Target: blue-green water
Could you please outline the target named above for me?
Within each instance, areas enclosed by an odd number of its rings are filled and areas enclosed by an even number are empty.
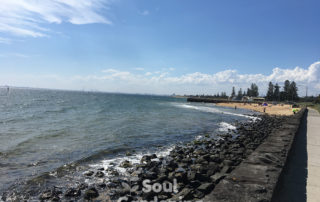
[[[202,134],[216,134],[219,130],[223,131],[225,127],[232,127],[227,123],[250,120],[250,117],[242,115],[250,112],[243,110],[237,110],[219,107],[210,104],[188,103],[183,99],[161,96],[133,95],[101,93],[44,90],[10,89],[9,94],[0,97],[0,193],[17,181],[29,179],[47,172],[51,172],[64,165],[76,162],[83,164],[93,165],[123,154],[127,151],[154,151],[167,148],[176,143],[180,142],[189,141]]]

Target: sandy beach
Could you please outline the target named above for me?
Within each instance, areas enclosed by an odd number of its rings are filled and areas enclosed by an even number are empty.
[[[252,110],[260,112],[264,112],[271,115],[284,115],[288,116],[289,115],[293,115],[293,109],[297,109],[299,110],[301,108],[292,108],[292,106],[291,105],[281,104],[274,105],[270,104],[267,105],[269,106],[262,106],[258,104],[251,103],[218,103],[215,105],[220,106],[229,107],[236,108],[234,107],[240,108]],[[265,108],[265,112],[264,110]]]

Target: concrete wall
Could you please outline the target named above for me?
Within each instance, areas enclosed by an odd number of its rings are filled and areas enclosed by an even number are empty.
[[[284,122],[280,128],[274,130],[262,144],[227,177],[220,182],[210,194],[205,197],[203,201],[226,201],[230,202],[235,201],[244,201],[246,202],[257,201],[261,202],[266,201],[271,201],[278,184],[282,171],[285,166],[295,137],[297,133],[302,119],[306,110],[302,109],[301,111],[293,116],[288,117]]]

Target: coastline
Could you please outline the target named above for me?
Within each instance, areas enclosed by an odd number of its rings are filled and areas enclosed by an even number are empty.
[[[225,177],[229,175],[234,169],[256,149],[271,132],[275,128],[279,128],[284,117],[271,117],[267,115],[259,115],[256,120],[237,124],[236,130],[230,130],[226,133],[221,134],[218,138],[214,138],[207,136],[179,146],[174,147],[167,156],[160,157],[155,154],[146,155],[142,157],[138,163],[134,163],[127,160],[121,161],[121,166],[125,171],[124,175],[112,167],[91,168],[81,174],[87,180],[93,181],[95,183],[83,183],[79,184],[75,182],[68,187],[54,187],[39,192],[33,196],[30,193],[26,194],[29,199],[46,201],[49,200],[68,200],[73,199],[77,201],[88,200],[117,200],[122,197],[132,200],[154,200],[155,196],[159,201],[164,200],[178,201],[182,200],[200,200],[212,191],[217,184]],[[143,192],[143,182],[150,179],[150,183],[174,182],[175,178],[177,181],[177,192]],[[3,196],[3,200],[11,198],[9,192],[7,196]],[[137,187],[137,189],[132,189],[132,187]]]
[[[301,110],[299,109],[301,108],[292,108],[292,106],[287,104],[275,104],[277,105],[272,104],[268,104],[268,106],[262,106],[261,104],[253,103],[234,103],[223,102],[219,103],[216,103],[216,106],[228,107],[233,108],[238,108],[247,109],[259,112],[264,113],[271,115],[288,116],[292,115],[294,114],[292,110],[295,109]]]

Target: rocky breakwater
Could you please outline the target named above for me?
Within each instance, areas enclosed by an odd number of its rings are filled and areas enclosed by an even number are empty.
[[[251,178],[260,180],[266,170],[258,165],[250,163],[252,161],[258,147],[274,131],[284,131],[277,135],[283,138],[288,147],[291,138],[287,138],[288,130],[293,131],[298,123],[298,118],[295,123],[290,123],[285,117],[273,117],[266,115],[258,116],[256,121],[238,124],[237,129],[216,137],[206,136],[199,140],[195,140],[186,144],[175,147],[168,156],[163,157],[159,157],[155,154],[143,156],[139,164],[134,164],[129,161],[123,161],[120,165],[126,172],[121,172],[115,167],[110,166],[106,168],[101,168],[93,170],[89,170],[83,173],[84,181],[82,184],[76,183],[69,187],[54,187],[43,192],[36,196],[38,200],[47,201],[84,201],[88,200],[107,201],[128,201],[151,200],[156,201],[167,200],[174,201],[189,200],[194,201],[198,200],[219,199],[218,195],[232,195],[233,191],[239,190],[236,195],[238,196],[246,194],[244,188],[240,194],[240,189],[233,187],[234,183],[241,179],[239,175],[234,175],[234,169],[239,170],[238,166],[243,164],[244,159],[249,158],[246,162],[245,166],[240,166],[243,176],[247,171]],[[275,139],[274,141],[268,141],[265,147],[259,147],[259,160],[263,163],[277,162],[277,165],[268,172],[268,179],[274,176],[273,173],[283,165],[279,159],[271,153],[264,153],[267,147],[274,148],[278,148],[279,140]],[[256,186],[256,193],[264,193],[268,188]],[[279,155],[286,156],[286,150],[281,150]]]
[[[279,182],[279,178],[287,161],[288,155],[291,149],[291,146],[300,126],[300,123],[305,113],[305,109],[303,109],[298,113],[293,116],[289,116],[284,119],[280,127],[273,131],[261,145],[229,175],[220,182],[211,193],[204,198],[204,201],[223,201],[234,202],[242,201],[246,202],[251,201],[263,202],[268,201],[272,201],[273,194]]]

